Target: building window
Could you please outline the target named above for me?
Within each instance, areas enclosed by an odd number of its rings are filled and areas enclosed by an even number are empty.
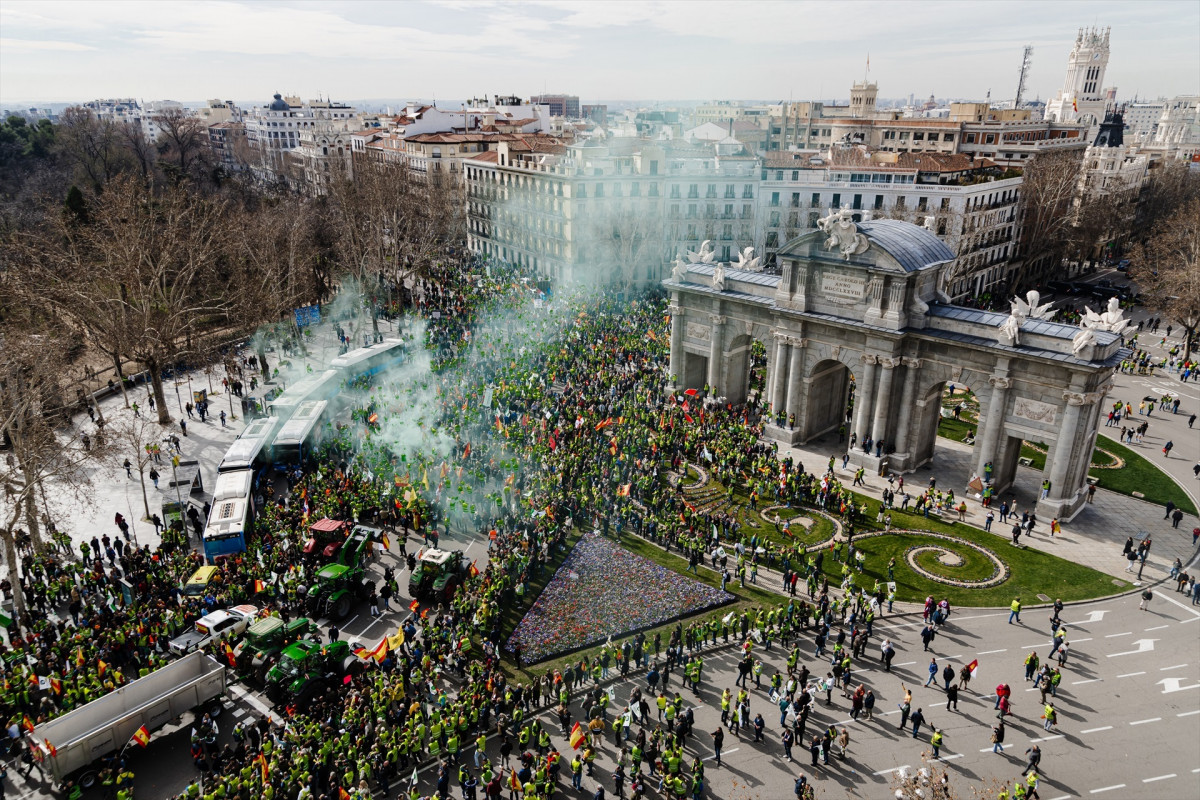
[[[995,143],[995,135],[990,133],[985,135],[985,144],[991,144]]]
[[[674,199],[680,198],[680,187],[677,185],[673,185],[671,188],[670,197]]]
[[[820,207],[821,203],[819,193],[812,193],[810,203],[811,207]]]
[[[852,208],[857,210],[862,208],[862,194],[855,194],[853,197]]]
[[[940,209],[944,212],[949,211],[950,206],[950,202],[949,198],[942,198],[940,204]]]
[[[775,206],[779,206],[780,202],[780,192],[772,192],[771,196],[770,205],[774,207]]]
[[[836,209],[840,208],[841,201],[841,197],[840,193],[834,193],[832,196],[832,200],[831,204],[832,208]]]
[[[745,184],[743,190],[743,199],[753,199],[754,195],[753,190],[753,184]]]
[[[884,195],[875,195],[874,208],[878,210],[883,208],[884,199]]]
[[[699,197],[698,190],[698,184],[689,184],[689,190],[688,195],[689,199],[694,199]]]

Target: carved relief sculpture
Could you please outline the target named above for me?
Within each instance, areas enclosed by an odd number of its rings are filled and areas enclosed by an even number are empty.
[[[720,292],[724,291],[725,287],[725,272],[723,264],[718,263],[715,269],[712,279],[712,288]]]
[[[748,246],[738,253],[738,261],[730,266],[741,270],[755,272],[761,271],[761,257],[753,257],[754,249],[752,246]]]
[[[1092,330],[1109,331],[1121,335],[1131,323],[1124,318],[1124,314],[1120,307],[1120,301],[1114,297],[1109,300],[1107,310],[1099,315],[1089,307],[1085,306],[1085,316],[1081,323],[1084,327]]]
[[[687,267],[682,256],[678,256],[673,263],[672,275],[672,279],[678,282],[683,282],[687,273]]]
[[[859,232],[850,210],[843,208],[835,212],[831,207],[829,215],[819,220],[817,224],[819,229],[828,235],[824,246],[828,250],[837,249],[847,262],[851,256],[860,254],[869,249],[870,243],[866,236]]]
[[[712,263],[715,257],[715,248],[710,240],[704,240],[699,251],[688,250],[687,255],[692,263],[702,263],[707,264]]]

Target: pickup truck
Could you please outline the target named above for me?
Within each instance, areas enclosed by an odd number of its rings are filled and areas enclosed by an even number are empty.
[[[180,656],[202,648],[212,640],[221,638],[232,639],[242,634],[256,619],[259,609],[251,605],[239,605],[226,609],[218,610],[204,616],[197,620],[193,629],[171,640],[169,644],[170,651],[176,655]]]

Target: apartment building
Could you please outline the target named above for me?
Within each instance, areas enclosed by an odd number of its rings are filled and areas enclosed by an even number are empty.
[[[1008,282],[1019,235],[1017,207],[1022,179],[1017,171],[1006,169],[987,159],[972,159],[962,154],[897,152],[858,145],[840,145],[829,149],[767,154],[762,167],[757,241],[762,243],[764,260],[771,265],[777,252],[786,242],[810,230],[833,209],[845,207],[857,212],[856,218],[900,218],[925,226],[944,240],[959,257],[948,292],[955,300],[997,291]]]

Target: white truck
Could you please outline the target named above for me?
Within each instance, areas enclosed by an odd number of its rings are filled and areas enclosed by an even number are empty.
[[[220,714],[220,698],[226,691],[226,667],[204,653],[194,652],[58,718],[37,726],[27,735],[44,768],[59,784],[73,778],[80,787],[89,788],[96,783],[101,758],[124,748],[142,725],[151,733],[191,710]]]
[[[176,637],[169,642],[169,650],[178,657],[202,648],[214,639],[233,640],[244,632],[257,618],[258,608],[251,605],[239,605],[226,609],[220,609],[207,614],[196,621],[192,629]]]

